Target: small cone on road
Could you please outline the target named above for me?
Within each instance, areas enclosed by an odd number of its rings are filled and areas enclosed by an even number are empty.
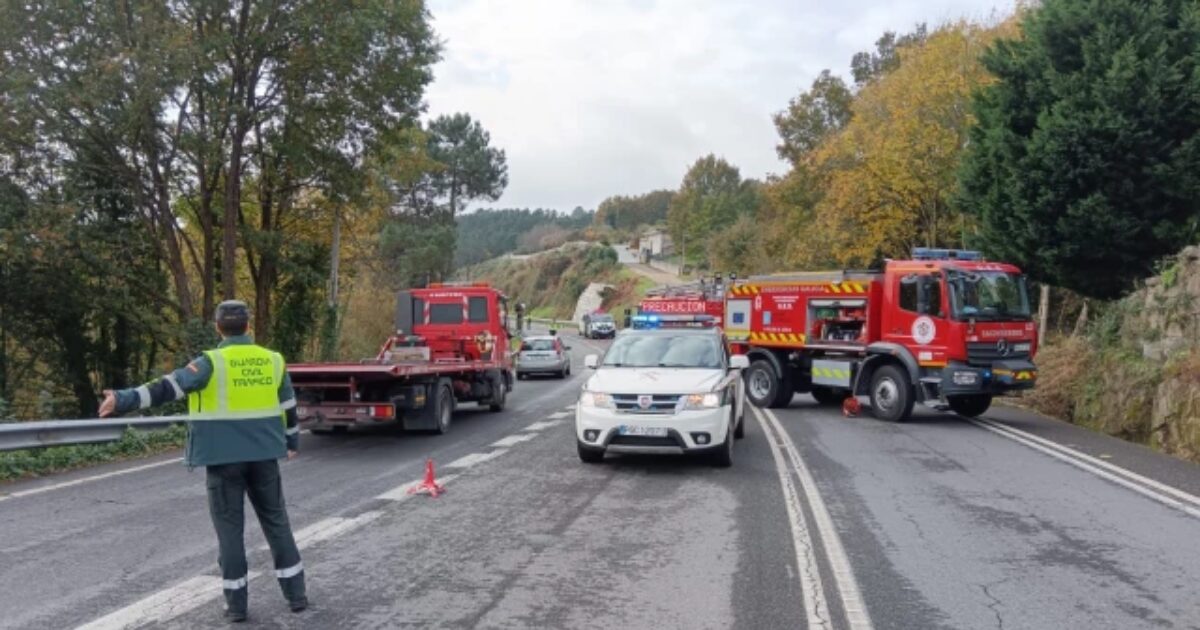
[[[433,462],[431,458],[427,458],[424,478],[422,482],[412,487],[408,490],[408,494],[427,494],[436,499],[440,494],[444,492],[444,487],[436,482]]]
[[[858,415],[861,411],[861,406],[856,396],[849,396],[844,400],[842,409],[844,417],[853,417]]]

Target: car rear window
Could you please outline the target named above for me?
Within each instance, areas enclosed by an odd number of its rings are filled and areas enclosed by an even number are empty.
[[[547,339],[533,339],[523,343],[522,347],[522,351],[554,351],[555,349],[554,341]]]

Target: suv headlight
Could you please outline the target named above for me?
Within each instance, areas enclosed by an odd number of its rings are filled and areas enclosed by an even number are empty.
[[[611,408],[613,405],[612,397],[610,394],[595,392],[584,391],[581,396],[580,403],[583,407],[604,408]]]
[[[713,409],[721,406],[722,402],[722,398],[721,394],[713,392],[714,393],[696,394],[688,395],[684,397],[684,409],[690,409],[694,410],[703,409]]]

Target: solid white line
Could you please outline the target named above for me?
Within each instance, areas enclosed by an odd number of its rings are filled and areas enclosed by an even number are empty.
[[[221,596],[222,592],[222,582],[220,577],[206,575],[195,577],[153,594],[139,601],[79,627],[78,630],[122,630],[164,623]],[[247,577],[251,580],[259,576],[261,572],[250,572]]]
[[[561,412],[556,412],[548,415],[547,418],[552,419],[562,419],[568,417],[571,413],[564,411],[559,411]],[[574,407],[572,405],[572,410]]]
[[[497,441],[491,444],[490,447],[498,447],[507,448],[523,442],[531,440],[537,437],[536,434],[525,432],[527,433],[520,433],[508,436]]]
[[[1200,518],[1200,509],[1154,490],[1120,475],[1127,475],[1132,478],[1151,482],[1156,485],[1162,485],[1144,477],[1065,447],[1057,449],[1043,445],[1010,427],[999,428],[988,421],[980,421],[976,419],[967,419],[972,423],[994,433],[1044,453],[1054,458],[1124,487],[1162,504],[1179,510],[1195,518]],[[1103,469],[1099,464],[1104,464],[1120,472],[1114,474]],[[1186,497],[1196,498],[1175,489],[1172,489]],[[1087,462],[1084,458],[1093,460],[1095,464]]]
[[[39,494],[50,491],[79,485],[91,482],[141,471],[163,466],[183,462],[182,457],[166,460],[105,473],[68,481],[11,493],[4,495],[0,495],[0,502],[11,499]]]
[[[502,449],[485,453],[474,453],[466,455],[446,465],[445,468],[469,468],[481,463],[497,458],[508,451]]]
[[[521,431],[531,432],[535,432],[559,425],[562,421],[538,421],[527,426]]]
[[[859,588],[835,525],[817,488],[815,481],[790,437],[771,410],[765,409],[763,413],[777,433],[798,477],[813,514],[816,527],[820,535],[826,555],[829,561],[850,628],[860,630],[869,630],[873,627]]]
[[[808,628],[829,628],[831,622],[819,568],[815,557],[814,546],[805,521],[798,494],[789,473],[778,443],[778,439],[770,429],[757,408],[751,407],[751,410],[767,437],[783,492],[794,545],[795,559],[801,585],[802,601],[805,609]],[[791,569],[789,564],[788,569],[790,575]]]

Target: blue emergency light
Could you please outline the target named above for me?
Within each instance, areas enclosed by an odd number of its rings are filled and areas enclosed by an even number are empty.
[[[715,326],[715,318],[710,315],[640,315],[632,317],[631,321],[633,329],[685,328],[703,328]]]
[[[975,261],[983,260],[983,256],[980,252],[971,250],[959,250],[918,247],[913,249],[912,254],[913,260],[952,260]]]

